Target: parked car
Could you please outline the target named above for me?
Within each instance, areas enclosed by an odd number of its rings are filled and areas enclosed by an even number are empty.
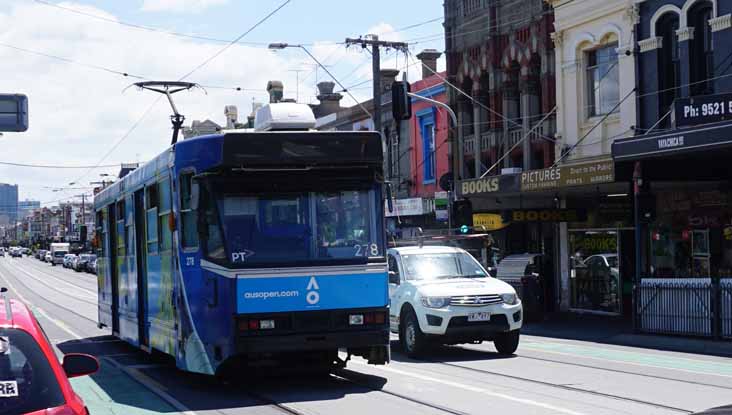
[[[403,350],[410,356],[417,356],[423,353],[430,342],[442,344],[453,344],[492,341],[500,354],[513,354],[518,347],[520,330],[523,320],[522,305],[513,287],[506,283],[490,276],[487,270],[467,252],[459,248],[444,246],[426,246],[422,247],[401,247],[388,249],[390,309],[390,327],[392,332],[398,333]]]
[[[72,262],[72,267],[75,271],[80,272],[85,271],[88,261],[96,259],[96,255],[92,254],[80,254],[76,260]]]
[[[524,319],[526,322],[543,320],[547,303],[546,295],[547,287],[547,275],[542,275],[542,269],[545,269],[543,255],[534,253],[519,254],[509,255],[502,259],[497,267],[497,278],[513,286],[517,293],[523,305]]]
[[[37,415],[51,413],[55,414],[84,415],[89,413],[82,398],[73,391],[68,378],[95,373],[99,367],[97,359],[89,355],[76,353],[66,354],[63,358],[63,363],[59,363],[53,348],[49,342],[37,320],[27,306],[16,300],[8,300],[3,293],[7,290],[3,287],[0,299],[0,365],[3,369],[0,381],[0,408],[3,413]]]
[[[87,272],[89,272],[93,274],[97,274],[97,258],[92,259],[94,260],[89,261],[89,262],[87,265]]]
[[[37,251],[37,258],[42,261],[45,261],[45,255],[47,252],[47,250],[42,250],[42,249]]]
[[[22,248],[22,254],[28,256],[30,256],[32,252],[31,252],[30,248],[24,248],[26,247]]]
[[[72,263],[73,259],[77,257],[77,255],[73,254],[66,254],[63,259],[63,263],[62,264],[64,268],[70,268]]]
[[[5,255],[5,250],[1,248],[0,249],[0,257],[4,257]]]
[[[53,256],[50,251],[48,251],[45,253],[44,260],[45,262],[52,263],[53,259]]]
[[[10,250],[10,256],[14,258],[23,256],[22,255],[19,247],[11,247]]]

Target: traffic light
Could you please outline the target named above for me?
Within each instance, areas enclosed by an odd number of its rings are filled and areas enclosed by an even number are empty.
[[[87,236],[87,229],[86,225],[80,225],[79,228],[79,237],[80,241],[82,244],[86,242]]]
[[[407,120],[412,117],[411,98],[407,93],[412,91],[410,85],[407,81],[396,81],[392,83],[392,115],[395,120]]]
[[[465,234],[469,233],[473,226],[472,203],[468,200],[458,200],[453,202],[452,207],[452,215],[454,226],[460,229],[460,233]]]

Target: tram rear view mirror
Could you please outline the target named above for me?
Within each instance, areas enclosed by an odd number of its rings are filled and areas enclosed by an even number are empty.
[[[199,205],[199,201],[200,191],[199,184],[194,180],[192,180],[191,185],[191,209],[193,210],[197,210]]]

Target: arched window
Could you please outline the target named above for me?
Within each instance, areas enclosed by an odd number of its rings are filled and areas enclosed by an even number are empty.
[[[676,13],[668,12],[656,21],[656,32],[657,36],[662,37],[662,49],[659,50],[658,59],[659,91],[659,117],[664,116],[669,109],[678,93],[679,79],[679,54],[677,37],[676,32],[679,28],[679,17]]]
[[[690,47],[690,72],[691,82],[690,91],[692,96],[709,94],[713,93],[712,83],[706,80],[714,76],[714,71],[712,41],[712,32],[708,21],[712,18],[713,10],[712,2],[706,1],[696,3],[689,11],[688,16],[688,25],[694,28],[694,38],[691,42]]]

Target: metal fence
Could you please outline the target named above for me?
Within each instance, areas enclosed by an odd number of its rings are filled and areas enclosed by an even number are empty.
[[[720,308],[721,330],[721,335],[723,338],[732,339],[732,279],[722,279],[719,286],[720,291]]]
[[[732,279],[723,279],[718,282],[714,282],[710,279],[672,279],[648,278],[642,280],[639,288],[637,309],[638,324],[641,331],[649,333],[726,338],[732,338]]]

